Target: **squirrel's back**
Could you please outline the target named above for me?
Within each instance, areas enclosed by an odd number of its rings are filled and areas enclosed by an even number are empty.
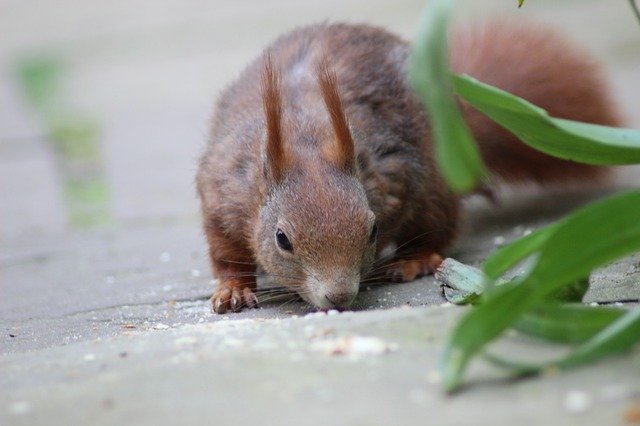
[[[267,48],[281,79],[283,130],[289,149],[309,152],[318,149],[317,143],[330,125],[315,74],[318,62],[325,56],[336,74],[342,102],[353,136],[361,178],[372,208],[387,236],[410,233],[427,212],[438,232],[432,233],[439,247],[451,241],[457,222],[457,200],[444,184],[433,160],[430,126],[422,105],[410,86],[407,74],[409,44],[386,30],[366,25],[332,24],[325,23],[297,29],[282,36]],[[515,94],[547,110],[551,116],[606,125],[619,125],[620,120],[598,65],[580,46],[576,46],[545,26],[502,20],[493,20],[482,24],[456,28],[450,40],[450,61],[453,72],[468,74],[482,81]],[[213,121],[212,142],[202,160],[198,179],[205,217],[214,215],[223,229],[244,228],[243,234],[247,235],[260,205],[260,183],[262,179],[261,152],[265,127],[261,83],[263,58],[256,58],[221,95]],[[462,100],[463,113],[477,141],[484,160],[493,172],[507,182],[533,181],[541,183],[558,182],[597,177],[606,169],[553,158],[531,148]]]

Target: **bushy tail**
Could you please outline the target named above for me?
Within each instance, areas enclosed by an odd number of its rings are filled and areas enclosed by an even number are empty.
[[[476,26],[458,29],[451,37],[451,66],[454,72],[467,74],[479,80],[519,96],[548,111],[550,116],[599,124],[617,126],[622,121],[613,102],[599,66],[585,51],[550,29],[529,23],[523,25],[497,21],[492,21]],[[510,182],[534,181],[542,183],[567,181],[598,177],[606,173],[606,168],[580,164],[550,157],[525,145],[514,136],[463,101],[463,112],[478,143],[484,160],[488,166],[496,175]]]

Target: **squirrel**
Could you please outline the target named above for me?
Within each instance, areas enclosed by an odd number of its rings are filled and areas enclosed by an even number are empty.
[[[255,291],[258,266],[274,281],[297,292],[302,299],[319,309],[347,308],[355,298],[362,280],[381,272],[387,280],[402,282],[433,272],[442,260],[441,253],[454,241],[460,220],[460,198],[447,187],[435,163],[430,125],[425,109],[410,85],[408,74],[409,44],[387,30],[367,25],[321,23],[296,29],[278,38],[221,93],[213,118],[210,142],[200,161],[196,181],[213,272],[219,281],[211,300],[213,312],[222,313],[258,306]],[[493,21],[457,29],[449,37],[450,66],[453,72],[464,73],[523,98],[548,111],[551,116],[605,125],[619,125],[621,121],[597,63],[586,53],[556,33],[539,25]],[[482,157],[496,178],[509,183],[532,182],[543,184],[598,178],[607,169],[553,158],[529,147],[461,99],[459,105],[477,143]],[[395,256],[382,267],[375,264],[383,248],[396,246]]]

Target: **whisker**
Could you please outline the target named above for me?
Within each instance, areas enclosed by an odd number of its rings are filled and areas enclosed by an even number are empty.
[[[226,263],[244,265],[257,266],[256,262],[245,262],[232,260],[226,259],[218,259],[221,261]]]
[[[383,256],[379,257],[374,260],[373,265],[395,257],[397,257],[404,247],[418,239],[423,237],[429,234],[440,231],[437,229],[433,229],[417,235],[410,239],[402,243],[402,244],[395,248],[394,253],[388,256]]]

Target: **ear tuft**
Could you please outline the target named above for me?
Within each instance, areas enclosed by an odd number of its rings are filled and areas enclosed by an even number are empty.
[[[266,178],[272,182],[277,184],[283,180],[290,165],[290,159],[284,147],[282,135],[282,100],[280,84],[280,76],[274,66],[270,53],[264,54],[264,66],[262,74],[262,95],[263,105],[266,121],[267,134],[265,150],[265,170]]]
[[[339,91],[337,77],[334,71],[331,68],[325,55],[318,64],[317,72],[317,76],[321,92],[327,112],[328,111],[335,137],[325,146],[323,151],[327,160],[340,169],[347,171],[355,171],[355,150],[354,143],[349,128],[347,119],[345,115]]]

